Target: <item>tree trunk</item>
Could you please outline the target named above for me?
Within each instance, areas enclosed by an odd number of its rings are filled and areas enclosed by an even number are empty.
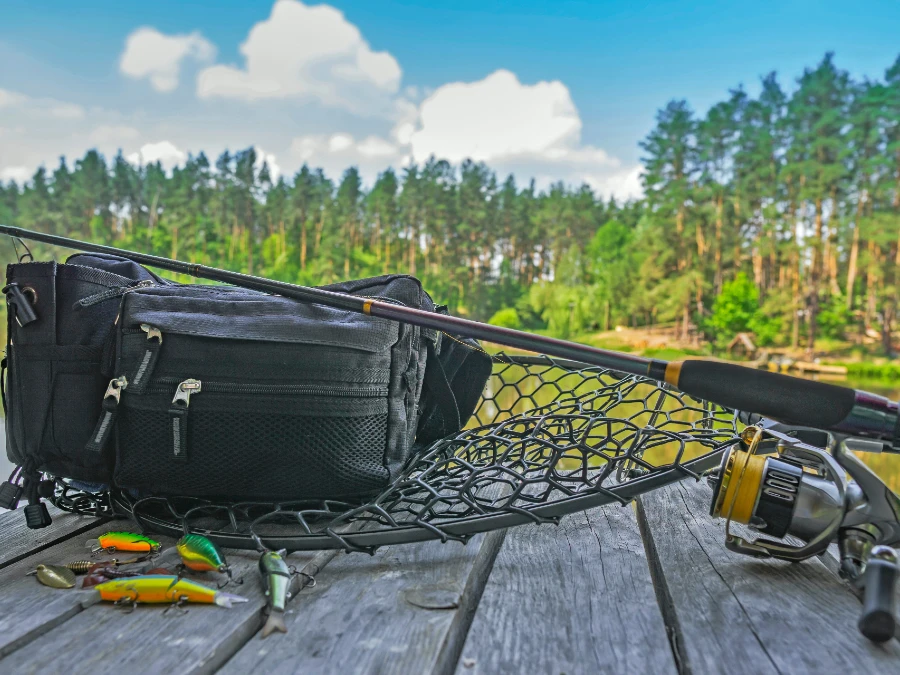
[[[864,198],[859,199],[857,206],[856,218],[848,264],[846,291],[847,297],[847,306],[848,310],[852,310],[853,306],[855,280],[857,273],[858,255],[860,244],[860,230],[864,204]]]
[[[893,357],[892,340],[892,327],[895,311],[895,306],[893,301],[885,300],[882,309],[883,318],[881,339],[882,337],[882,345],[885,355],[891,358]]]
[[[823,206],[821,198],[816,198],[815,203],[815,239],[813,243],[810,283],[809,310],[807,332],[807,352],[808,358],[812,359],[815,347],[817,315],[819,310],[819,283],[822,260],[821,250],[823,225]]]
[[[875,284],[875,276],[873,271],[876,265],[876,259],[877,249],[874,241],[868,241],[868,264],[866,270],[866,295],[865,316],[864,321],[866,328],[870,327],[875,314],[877,304]]]
[[[307,259],[307,221],[304,219],[301,225],[301,233],[300,256],[301,270],[305,271]]]
[[[315,248],[313,252],[314,256],[318,256],[319,255],[321,240],[323,232],[324,226],[324,210],[320,210],[320,216],[317,222],[315,230],[315,237],[314,244]]]
[[[717,297],[721,292],[723,281],[722,246],[723,214],[724,207],[723,200],[723,196],[720,194],[717,201],[715,233],[715,268],[714,291]]]

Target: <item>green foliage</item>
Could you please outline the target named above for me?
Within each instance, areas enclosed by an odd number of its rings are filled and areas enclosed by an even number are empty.
[[[753,315],[748,324],[749,330],[754,334],[756,344],[761,347],[772,346],[783,346],[789,341],[790,337],[792,315],[785,311],[785,307],[790,307],[790,293],[786,289],[769,295],[758,310]]]
[[[550,283],[542,283],[532,286],[529,292],[529,302],[534,311],[539,314],[546,323],[548,332],[553,335],[565,338],[581,333],[593,325],[595,315],[593,299],[584,286],[568,286]]]
[[[847,306],[846,299],[838,294],[829,297],[820,309],[816,319],[820,333],[824,338],[841,339],[845,338],[848,327],[852,324],[853,316]]]
[[[514,329],[521,329],[522,325],[518,312],[515,308],[504,308],[495,313],[489,320],[489,324],[497,326]]]
[[[727,339],[733,337],[736,333],[749,331],[751,325],[759,310],[759,294],[757,289],[750,279],[743,273],[739,273],[734,280],[725,283],[721,293],[716,299],[713,306],[711,315],[705,324],[714,335]]]

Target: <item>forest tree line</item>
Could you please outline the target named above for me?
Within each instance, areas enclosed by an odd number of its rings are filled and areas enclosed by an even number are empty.
[[[55,169],[40,168],[26,184],[0,183],[0,222],[309,285],[392,272],[415,274],[439,303],[462,315],[569,336],[615,326],[676,322],[684,335],[694,326],[719,341],[741,329],[753,331],[760,343],[813,349],[817,339],[878,333],[888,354],[897,311],[900,252],[900,57],[878,81],[856,81],[828,55],[786,89],[774,73],[764,76],[758,97],[738,88],[699,117],[684,100],[671,101],[657,114],[655,127],[641,143],[645,197],[625,203],[602,199],[589,188],[556,184],[543,191],[499,176],[485,164],[467,161],[457,166],[436,158],[398,170],[386,169],[368,189],[356,168],[348,168],[336,182],[320,169],[304,166],[292,177],[275,177],[251,148],[211,160],[202,152],[167,173],[158,163],[135,167],[120,153],[109,162],[94,150],[70,165],[63,158]]]

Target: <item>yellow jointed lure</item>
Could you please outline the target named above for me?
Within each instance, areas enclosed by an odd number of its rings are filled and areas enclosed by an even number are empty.
[[[237,595],[215,590],[192,581],[172,575],[145,575],[136,577],[117,579],[98,584],[93,588],[96,592],[95,601],[107,601],[122,604],[160,604],[164,603],[173,604],[192,603],[213,604],[230,609],[234,603],[247,602],[247,598]]]
[[[159,551],[161,547],[160,543],[141,534],[126,532],[112,531],[101,535],[96,539],[88,540],[85,545],[94,552],[104,551],[111,553],[118,551],[132,552],[155,553]]]

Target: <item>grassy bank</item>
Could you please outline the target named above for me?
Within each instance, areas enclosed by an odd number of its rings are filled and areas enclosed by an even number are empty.
[[[892,381],[896,381],[900,380],[900,363],[892,362],[849,362],[838,364],[847,367],[848,377],[876,380]]]

